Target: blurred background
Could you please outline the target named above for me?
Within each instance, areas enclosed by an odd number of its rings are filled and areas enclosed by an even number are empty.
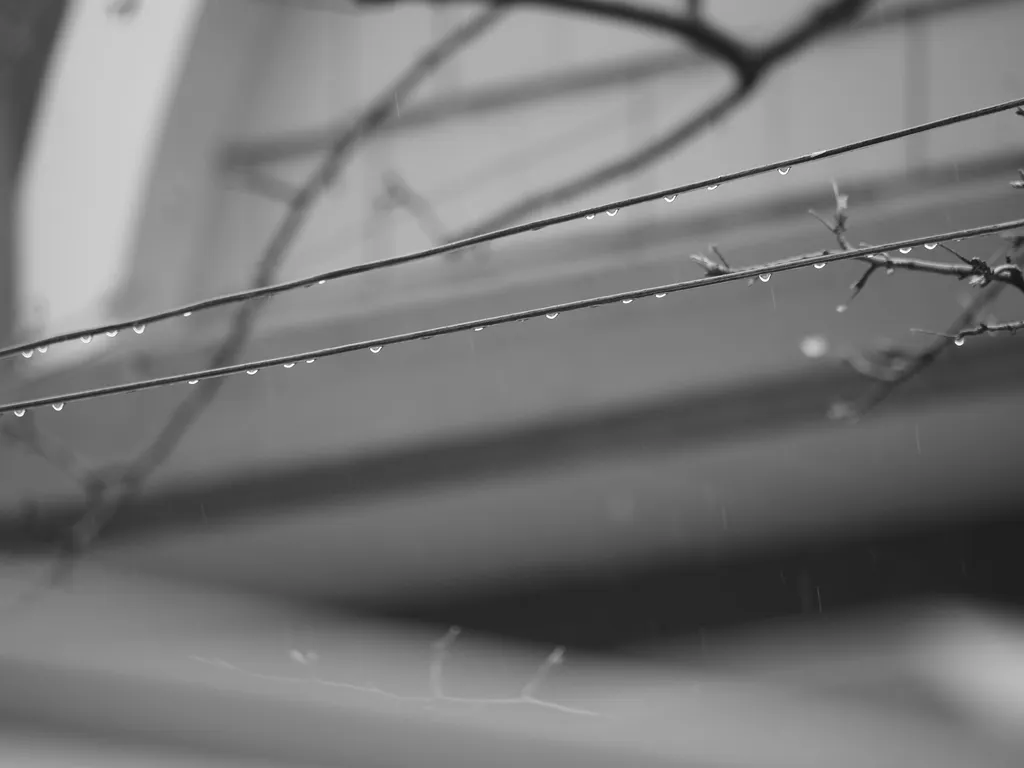
[[[85,478],[144,454],[197,389],[175,386],[39,409],[0,434],[0,527],[5,559],[0,614],[0,712],[12,754],[48,765],[119,750],[127,764],[212,764],[212,758],[290,764],[506,764],[671,765],[1018,765],[1024,701],[1024,641],[1016,624],[1024,587],[1019,470],[1024,346],[1011,334],[969,337],[853,423],[829,417],[876,385],[848,362],[893,346],[916,351],[933,341],[910,329],[945,330],[979,292],[964,281],[908,271],[876,276],[849,302],[863,265],[844,262],[686,292],[328,358],[227,379],[81,557],[68,583],[46,586],[54,549],[95,501]],[[385,104],[387,115],[360,133],[270,276],[273,283],[408,253],[499,227],[697,181],[1022,96],[1024,5],[1012,0],[744,0],[511,3],[410,91],[393,85],[419,56],[481,14],[482,3],[312,0],[3,0],[0,16],[0,345],[136,317],[250,286],[290,198],[370,104]],[[835,247],[834,238],[807,210],[833,211],[833,180],[849,198],[850,240],[879,243],[1020,218],[1022,193],[1009,186],[1024,158],[1024,121],[1010,111],[812,163],[286,294],[260,304],[236,359],[266,358],[702,276],[689,256],[714,246],[737,268]],[[5,402],[204,368],[233,331],[238,309],[231,306],[0,361],[0,394]],[[438,711],[433,666],[448,653],[468,685],[525,686],[555,647],[551,685],[614,723],[578,728],[571,713],[504,712],[499,705]],[[667,14],[761,52],[803,28],[810,32],[752,76],[708,44],[633,19],[635,9]],[[307,685],[333,647],[357,673],[342,705]],[[400,688],[413,678],[431,705],[371,706],[353,691]],[[1006,290],[979,315],[987,323],[1024,319],[1021,294]],[[1004,243],[995,235],[959,244],[966,257],[990,258]],[[724,97],[732,99],[692,135],[679,128]],[[281,690],[279,664],[306,681]]]

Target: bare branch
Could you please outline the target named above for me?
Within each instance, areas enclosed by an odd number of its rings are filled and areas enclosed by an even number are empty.
[[[320,165],[288,200],[286,213],[259,260],[251,284],[255,288],[270,284],[319,195],[336,177],[344,160],[364,137],[380,127],[424,80],[467,45],[493,26],[504,14],[503,8],[491,7],[447,34],[410,65],[394,84],[377,97],[359,118],[336,137]],[[78,551],[90,544],[128,499],[138,494],[147,478],[170,456],[219,391],[224,380],[205,380],[179,404],[157,436],[136,458],[125,471],[122,480],[123,493],[98,505],[90,506],[72,530],[73,548]],[[212,368],[228,365],[237,360],[248,341],[259,313],[267,301],[260,299],[242,304],[233,318],[228,334],[211,356],[209,363]]]
[[[810,14],[791,31],[783,35],[758,56],[756,67],[739,78],[734,88],[653,141],[602,166],[584,173],[575,178],[529,196],[465,229],[456,240],[511,225],[539,210],[568,201],[639,170],[667,155],[726,115],[749,95],[762,75],[772,66],[794,52],[807,41],[854,17],[871,0],[831,0]],[[605,9],[617,7],[610,3],[588,1],[580,4]],[[689,25],[704,26],[704,21],[689,19]]]
[[[498,6],[529,5],[605,18],[612,21],[623,22],[637,28],[645,28],[670,34],[685,39],[701,50],[730,64],[741,80],[755,80],[760,63],[754,51],[696,15],[675,14],[626,2],[607,2],[603,0],[497,0]],[[359,0],[361,5],[368,6],[392,5],[403,0]],[[479,2],[479,0],[430,0],[434,4],[445,4],[453,2]]]
[[[1014,322],[989,324],[983,322],[974,327],[962,329],[955,334],[946,333],[914,328],[910,332],[931,335],[953,340],[956,345],[961,346],[964,338],[986,334],[1008,333],[1014,336],[1018,330],[1024,329],[1024,321],[1012,321]]]

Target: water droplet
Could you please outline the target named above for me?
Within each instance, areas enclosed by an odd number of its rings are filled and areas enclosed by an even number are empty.
[[[187,311],[183,313],[182,317],[185,318],[191,317],[193,313],[191,311]]]
[[[962,337],[958,337],[954,340],[954,344],[957,346],[963,346],[965,343],[965,339]]]
[[[664,198],[665,202],[670,203],[674,201],[677,197],[675,193],[670,195],[666,195]]]
[[[145,331],[146,325],[141,323],[133,325],[133,331],[137,334],[141,334]]]
[[[545,315],[549,319],[554,319],[558,317],[558,312],[550,312]]]
[[[813,265],[815,269],[820,269],[818,270],[825,268],[826,264],[824,263],[817,263]]]
[[[25,410],[23,409],[18,409],[14,410],[14,415],[19,418],[23,417],[25,414]]]
[[[48,346],[44,345],[43,345],[36,348],[36,351],[40,353],[41,354],[45,354],[48,350]]]
[[[296,364],[293,362],[289,362],[284,364],[283,363],[283,367],[287,369],[293,368]]]
[[[902,254],[907,254],[911,252],[912,251],[912,247],[901,247],[898,251]]]
[[[26,350],[23,350],[21,354],[22,354],[23,357],[27,359],[32,357],[34,353],[34,351],[30,349]]]
[[[656,293],[655,296],[655,298],[663,298],[668,294],[664,293]]]
[[[194,385],[198,383],[198,379],[192,379],[187,382],[190,385]]]
[[[759,280],[766,283],[771,279],[771,273],[763,273],[758,276]]]
[[[91,335],[87,334],[85,335],[84,335],[80,338],[81,342],[87,344],[91,342],[93,338]]]
[[[784,176],[788,174],[790,171],[790,167],[784,167],[778,169],[779,174]]]
[[[475,332],[479,332],[483,330],[483,327],[476,327],[472,329]]]
[[[53,410],[58,411],[58,412],[62,410],[64,406],[64,403],[60,402],[56,403],[53,403],[52,406]]]
[[[712,191],[718,188],[719,184],[712,184],[714,185],[709,185],[707,188],[708,191]]]
[[[382,347],[380,346],[372,346],[368,349],[370,349],[371,353],[375,354],[379,353],[382,349]]]
[[[938,247],[938,243],[931,242],[933,243],[926,243],[923,247],[927,250],[933,250],[937,248]]]
[[[326,280],[322,279],[323,280],[319,280],[317,284],[320,285],[324,285],[326,282]]]
[[[628,304],[632,303],[633,299],[629,298],[622,300],[622,304]]]
[[[258,369],[249,369],[245,371],[247,375],[255,375],[258,371]]]
[[[841,313],[845,313],[848,309],[847,305],[841,304],[836,307],[836,312]]]
[[[822,357],[827,354],[829,347],[827,339],[822,336],[808,336],[801,341],[800,347],[801,351],[806,357],[814,359]]]
[[[113,330],[106,331],[105,335],[111,338],[116,337],[119,331],[115,329]]]
[[[306,364],[311,364],[315,362],[315,358],[310,358],[305,361]]]
[[[586,217],[587,220],[592,220],[595,218],[595,214],[587,214]]]
[[[606,213],[609,217],[613,217],[618,213],[618,209],[610,209],[606,211]]]

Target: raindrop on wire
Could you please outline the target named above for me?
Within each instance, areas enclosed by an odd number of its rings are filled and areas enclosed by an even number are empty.
[[[249,375],[255,375],[258,371],[258,369],[253,368],[255,369],[250,369],[246,370],[246,374]]]
[[[27,359],[32,357],[34,353],[34,351],[30,349],[26,350],[23,350],[21,354],[22,354],[23,357]]]
[[[771,278],[771,273],[761,273],[758,277],[761,282],[768,283]]]
[[[664,198],[665,202],[670,203],[674,201],[677,197],[675,193],[670,195],[666,195]]]
[[[912,247],[907,246],[909,247],[903,247],[899,248],[899,252],[902,254],[908,254],[912,251]]]
[[[472,329],[475,332],[479,332],[483,330],[483,327],[476,327]]]
[[[199,380],[197,379],[192,379],[187,382],[189,385],[193,385],[197,384]]]
[[[133,325],[133,331],[137,334],[141,334],[145,331],[146,325],[141,323]]]
[[[105,335],[111,338],[113,338],[117,336],[118,332],[119,331],[115,329],[113,330],[106,331]]]
[[[784,176],[786,175],[791,171],[790,167],[784,167],[778,169],[779,174]]]
[[[25,410],[23,409],[17,409],[13,412],[16,417],[20,418],[24,416],[25,414]]]
[[[370,352],[374,354],[378,354],[382,350],[382,346],[372,346],[369,348]]]
[[[557,312],[548,312],[550,313],[546,313],[546,318],[549,319],[553,319],[557,318],[559,313]]]
[[[707,187],[708,192],[709,191],[713,191],[718,188],[719,184],[712,184]]]
[[[656,293],[655,296],[655,298],[659,298],[657,299],[663,298],[668,294],[664,293]]]
[[[966,343],[964,337],[958,337],[954,340],[954,344],[957,346],[962,346]]]
[[[283,363],[283,367],[287,369],[293,368],[296,364],[293,362],[289,362],[284,364]]]
[[[923,247],[927,250],[934,250],[938,247],[938,243],[932,242],[930,243],[926,243]]]
[[[87,344],[91,342],[93,338],[92,335],[88,334],[84,335],[80,338],[81,342]]]
[[[64,402],[56,402],[58,403],[53,403],[52,406],[53,410],[58,412],[62,410],[64,406]]]
[[[613,217],[618,213],[618,209],[617,208],[613,208],[606,211],[606,213],[609,217]]]
[[[595,218],[595,214],[587,214],[585,218],[588,220],[592,220]]]
[[[824,269],[826,265],[826,263],[817,263],[813,265],[816,270]]]
[[[45,354],[48,350],[48,346],[44,345],[43,345],[36,348],[36,351],[40,353],[41,354]]]
[[[622,304],[626,304],[627,305],[631,303],[632,303],[633,299],[631,298],[627,298],[622,300]]]

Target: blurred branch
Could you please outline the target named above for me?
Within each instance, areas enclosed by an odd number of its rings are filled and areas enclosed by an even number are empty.
[[[491,215],[456,235],[454,239],[463,239],[479,233],[510,226],[536,211],[571,200],[602,186],[640,170],[672,152],[726,115],[742,103],[770,68],[797,50],[808,41],[855,17],[872,0],[831,0],[812,12],[791,30],[783,34],[753,59],[754,67],[744,70],[732,90],[717,99],[649,143],[601,166],[587,171],[575,178],[529,196]],[[705,25],[703,21],[689,17],[686,29]],[[580,5],[610,7],[607,3],[581,3]]]
[[[337,135],[323,160],[302,186],[295,190],[286,203],[287,211],[260,257],[250,284],[254,289],[271,283],[314,204],[323,192],[336,178],[344,162],[361,140],[381,126],[428,76],[492,26],[503,16],[503,10],[493,6],[444,36],[413,62],[396,81],[372,102],[359,118]],[[203,381],[180,403],[152,442],[112,479],[105,480],[103,491],[116,487],[121,493],[101,493],[101,503],[88,505],[83,515],[73,526],[68,544],[71,553],[80,551],[91,543],[124,503],[139,493],[148,477],[170,456],[193,425],[211,403],[223,384],[223,379]],[[210,357],[208,365],[213,368],[228,365],[237,360],[249,339],[260,311],[266,304],[265,298],[241,304],[233,317],[227,335]],[[58,453],[58,461],[68,458]]]

